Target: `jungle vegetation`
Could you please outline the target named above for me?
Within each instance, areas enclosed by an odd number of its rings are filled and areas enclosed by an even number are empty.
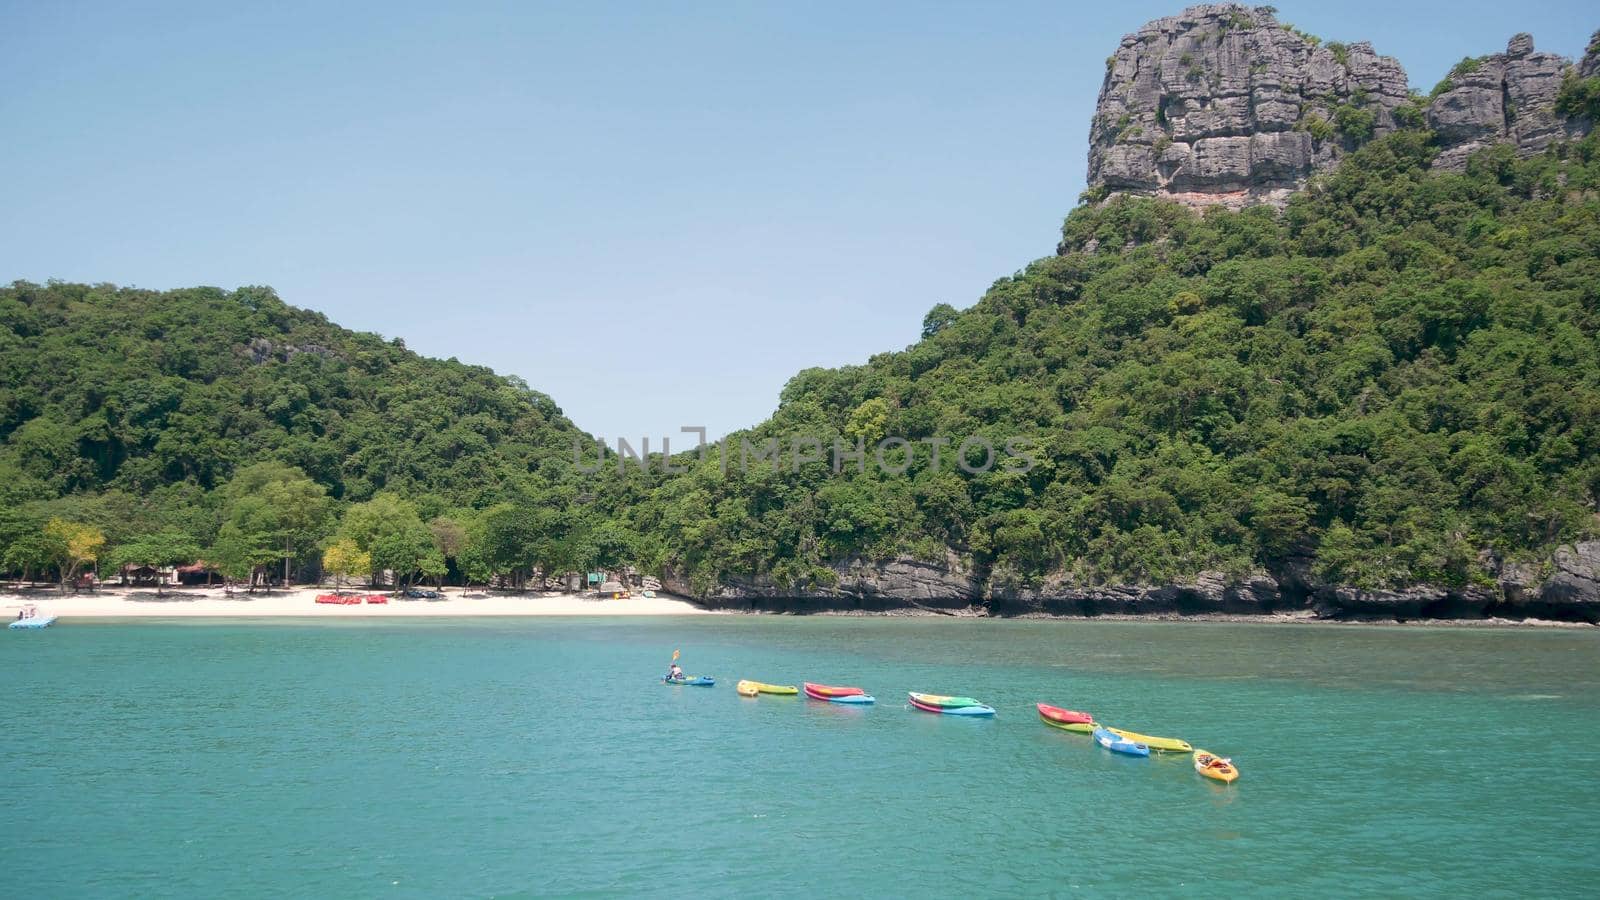
[[[259,288],[146,291],[102,285],[16,283],[0,290],[0,570],[67,580],[86,567],[205,560],[240,581],[328,573],[524,583],[535,573],[613,566],[670,567],[701,587],[754,574],[793,586],[831,582],[838,561],[906,556],[964,566],[993,579],[1163,582],[1215,571],[1240,574],[1298,562],[1326,581],[1368,587],[1484,580],[1486,558],[1539,559],[1558,543],[1595,533],[1600,473],[1600,139],[1592,136],[1520,161],[1508,146],[1480,151],[1461,174],[1432,171],[1429,133],[1413,128],[1371,140],[1285,207],[1205,211],[1134,197],[1081,206],[1065,218],[1059,252],[996,282],[974,306],[933,305],[916,344],[851,367],[802,370],[785,386],[773,416],[733,441],[816,439],[820,448],[797,464],[722,467],[716,457],[679,456],[684,472],[577,468],[572,443],[586,438],[546,396],[482,368],[416,356],[398,342],[344,330]],[[1032,467],[964,470],[954,445],[970,437],[1030,440]],[[903,474],[835,458],[833,440],[868,447],[898,436],[888,453]],[[949,439],[937,467],[926,449]]]

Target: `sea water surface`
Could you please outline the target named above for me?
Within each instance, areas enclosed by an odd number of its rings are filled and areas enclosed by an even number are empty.
[[[1600,632],[1108,622],[732,617],[644,619],[68,622],[42,632],[2,634],[0,897],[225,896],[397,897],[633,894],[693,896],[1239,895],[1588,896],[1600,888]],[[1187,756],[1120,757],[1037,721],[1035,701],[1088,711],[1118,727],[1180,738],[1235,759],[1243,777],[1230,787],[1200,779]],[[861,685],[879,698],[876,707],[848,708],[792,697],[738,698],[736,679]],[[906,708],[906,690],[974,696],[1000,710],[993,721],[934,716]],[[664,686],[658,678],[676,648],[687,671],[720,679],[712,689]]]

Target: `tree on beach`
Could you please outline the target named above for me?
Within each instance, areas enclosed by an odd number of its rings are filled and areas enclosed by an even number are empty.
[[[141,565],[159,568],[189,564],[201,558],[201,549],[190,535],[174,529],[165,529],[117,546],[107,553],[107,562],[119,571],[127,565]],[[162,584],[158,581],[157,596],[162,595]]]
[[[90,525],[53,518],[45,524],[42,532],[48,555],[57,567],[61,587],[64,591],[74,582],[82,567],[95,561],[101,552],[106,541],[104,534],[100,529]]]
[[[340,538],[328,546],[322,557],[322,565],[325,571],[333,573],[335,577],[335,591],[339,590],[344,580],[357,573],[369,574],[372,570],[372,562],[371,555],[362,549],[350,538]]]
[[[541,532],[533,511],[526,506],[503,503],[487,509],[478,519],[471,540],[474,557],[484,581],[490,581],[497,575],[507,575],[515,584],[520,584],[523,574],[532,570],[536,564],[535,558]]]
[[[392,572],[394,579],[394,586],[397,590],[405,588],[415,574],[434,575],[441,574],[445,569],[443,558],[433,544],[430,536],[424,528],[408,528],[380,534],[374,541],[371,552],[372,564],[376,570]]]
[[[35,526],[27,532],[16,536],[8,542],[3,556],[0,561],[7,569],[17,571],[23,580],[32,583],[37,575],[42,577],[51,565],[53,560],[50,541],[46,539],[41,526]]]
[[[439,515],[430,520],[428,526],[441,559],[445,564],[445,569],[437,572],[436,581],[440,580],[448,571],[448,561],[455,560],[460,569],[460,558],[468,543],[467,529],[460,519],[452,516]]]
[[[252,515],[261,527],[261,533],[271,532],[271,541],[280,549],[285,587],[290,583],[291,563],[298,554],[312,547],[321,536],[330,511],[326,488],[313,481],[299,468],[268,460],[239,470],[221,491],[232,509],[247,503],[261,503],[270,514],[270,526],[258,508]]]
[[[347,510],[339,530],[341,537],[351,540],[357,548],[369,554],[374,576],[386,570],[393,573],[397,588],[402,587],[418,572],[438,574],[444,569],[443,556],[435,544],[434,534],[422,522],[415,504],[392,493],[380,493],[370,501],[353,505]]]
[[[205,555],[230,584],[246,582],[248,591],[253,593],[258,574],[278,557],[270,532],[250,528],[250,517],[246,515],[225,523],[219,531],[217,539]]]

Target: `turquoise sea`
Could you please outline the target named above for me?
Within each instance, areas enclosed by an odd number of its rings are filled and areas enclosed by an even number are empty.
[[[0,897],[369,897],[589,895],[770,896],[1173,895],[1591,896],[1600,884],[1600,632],[1062,621],[728,617],[654,619],[68,622],[42,632],[0,634],[1,711]],[[1233,758],[1244,774],[1232,787],[1201,780],[1186,757],[1122,758],[1037,721],[1034,701],[1081,709],[1120,727],[1178,737]],[[878,696],[876,708],[845,708],[797,698],[738,698],[737,678],[859,684]],[[931,716],[905,707],[906,690],[972,695],[1000,710],[990,721]],[[662,686],[657,679],[676,647],[687,671],[721,679],[713,689]]]

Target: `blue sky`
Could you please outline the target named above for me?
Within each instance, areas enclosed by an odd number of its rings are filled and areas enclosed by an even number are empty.
[[[0,3],[0,281],[57,279],[147,286],[272,284],[287,302],[323,311],[341,325],[402,338],[416,351],[491,366],[549,393],[582,428],[607,437],[676,434],[683,424],[724,432],[765,418],[785,381],[801,368],[855,363],[915,341],[923,313],[938,301],[967,307],[995,280],[1052,251],[1061,220],[1083,187],[1087,128],[1107,57],[1124,34],[1182,3],[594,3],[412,4],[393,1],[365,4]],[[1414,86],[1426,92],[1460,56],[1500,51],[1515,31],[1532,31],[1539,48],[1577,57],[1600,18],[1590,3],[1433,2],[1279,3],[1279,18],[1331,40],[1367,40],[1405,65]]]

